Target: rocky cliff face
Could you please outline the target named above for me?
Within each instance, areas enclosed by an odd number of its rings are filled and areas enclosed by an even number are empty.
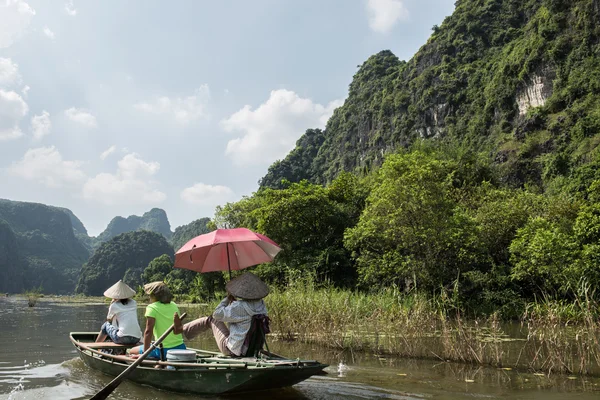
[[[519,89],[516,97],[516,101],[520,116],[525,115],[530,108],[543,107],[551,96],[553,91],[553,81],[556,77],[555,73],[550,68],[544,68],[540,73],[536,73],[531,76],[523,87]]]
[[[417,139],[444,140],[488,153],[495,153],[508,182],[519,186],[529,182],[540,184],[556,175],[569,173],[569,168],[543,164],[557,162],[556,157],[574,164],[583,157],[575,151],[579,141],[598,134],[596,119],[590,119],[600,99],[600,12],[597,0],[457,0],[455,12],[436,28],[427,42],[408,62],[399,61],[390,51],[383,51],[371,57],[359,68],[350,85],[348,97],[343,106],[335,111],[322,134],[322,144],[316,151],[304,152],[297,147],[289,156],[271,166],[261,185],[275,188],[282,179],[293,181],[308,179],[312,182],[326,184],[342,171],[363,172],[379,166],[386,154],[410,145]],[[533,137],[546,137],[540,132],[551,132],[550,138],[534,152],[528,151]],[[526,117],[533,111],[536,117]]]

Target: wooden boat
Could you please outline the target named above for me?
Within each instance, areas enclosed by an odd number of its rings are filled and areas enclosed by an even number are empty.
[[[199,394],[218,394],[246,392],[281,388],[291,386],[317,374],[321,374],[327,365],[311,360],[289,359],[264,351],[256,358],[240,358],[225,356],[220,353],[187,348],[196,352],[196,362],[175,362],[152,360],[144,360],[131,374],[128,379],[139,384],[144,384],[169,391]],[[108,375],[117,376],[131,364],[134,360],[124,355],[109,354],[104,351],[109,349],[122,351],[131,346],[118,345],[110,342],[94,343],[98,333],[72,332],[69,337],[85,364]]]

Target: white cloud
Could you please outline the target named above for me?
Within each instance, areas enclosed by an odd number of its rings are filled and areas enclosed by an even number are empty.
[[[184,189],[180,194],[182,200],[189,204],[196,205],[218,205],[230,199],[234,193],[228,186],[214,185],[210,185],[202,183],[197,183],[192,186]]]
[[[155,174],[160,168],[160,164],[157,162],[145,162],[135,153],[130,153],[118,162],[118,170],[121,176],[128,179],[133,179],[139,177],[149,177]]]
[[[29,149],[20,161],[13,163],[9,170],[10,173],[25,179],[39,182],[48,187],[55,188],[59,188],[68,185],[75,185],[80,183],[85,180],[85,174],[80,168],[82,164],[80,161],[67,161],[63,160],[61,155],[55,146]]]
[[[0,57],[0,87],[7,87],[17,85],[21,82],[21,77],[18,68],[18,64],[14,63],[10,58],[4,58]]]
[[[77,11],[74,6],[73,0],[69,0],[65,5],[64,8],[66,13],[71,16],[75,16],[77,15]]]
[[[383,33],[389,32],[399,20],[406,20],[410,14],[401,0],[367,0],[367,9],[369,17],[369,25],[372,30],[376,32]]]
[[[36,115],[31,118],[31,126],[34,140],[39,140],[45,136],[50,132],[52,124],[51,125],[50,114],[44,110],[41,115]]]
[[[95,116],[85,110],[79,109],[73,107],[65,110],[65,114],[67,118],[68,118],[72,121],[76,122],[90,128],[93,128],[97,127],[97,121]]]
[[[28,93],[30,89],[31,88],[27,85],[25,85],[22,89],[22,94],[25,96],[27,96]]]
[[[199,87],[193,95],[185,97],[178,97],[172,98],[165,96],[157,97],[149,102],[142,102],[134,105],[134,108],[140,111],[157,115],[162,115],[174,119],[178,124],[186,125],[197,120],[209,118],[205,110],[207,102],[210,98],[210,91],[209,86],[205,84]]]
[[[88,200],[108,205],[144,205],[157,204],[162,202],[166,199],[166,195],[155,187],[158,183],[151,178],[160,168],[160,164],[156,162],[144,162],[136,153],[130,153],[123,157],[118,163],[118,168],[116,174],[105,173],[101,173],[90,179],[83,185],[83,197]]]
[[[108,148],[108,149],[101,153],[100,158],[101,160],[105,160],[105,159],[116,151],[116,147],[117,146],[113,145]]]
[[[24,1],[20,0],[0,0],[0,48],[5,48],[11,46],[22,34],[26,30],[30,23],[32,18],[35,14],[35,10]]]
[[[28,112],[28,106],[20,95],[13,91],[7,91],[0,89],[0,141],[19,138],[22,134],[19,124],[21,120]]]
[[[46,26],[45,28],[44,26],[43,32],[47,37],[53,40],[55,37],[55,35],[53,31]]]
[[[242,131],[243,136],[229,141],[225,153],[233,159],[237,165],[262,164],[269,164],[275,160],[283,158],[294,146],[297,139],[309,128],[322,128],[335,109],[344,102],[340,100],[333,101],[326,106],[315,103],[310,99],[302,98],[292,91],[283,89],[271,91],[269,99],[254,110],[248,105],[221,122],[223,129],[228,132]]]

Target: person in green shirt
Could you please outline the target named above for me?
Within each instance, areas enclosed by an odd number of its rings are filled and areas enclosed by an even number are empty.
[[[178,318],[179,310],[177,304],[172,301],[172,295],[167,285],[164,282],[158,281],[144,285],[145,292],[150,295],[150,299],[151,303],[147,306],[145,313],[146,321],[146,326],[143,337],[143,346],[132,347],[128,353],[135,358],[151,345],[153,335],[155,340],[161,336],[173,323],[175,316]],[[156,348],[150,353],[149,357],[166,360],[166,354],[168,350],[177,349],[186,349],[182,335],[182,326],[179,322],[175,328],[163,341],[163,353],[161,356],[161,348]]]

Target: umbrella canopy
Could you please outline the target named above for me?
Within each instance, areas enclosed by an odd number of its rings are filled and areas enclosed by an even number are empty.
[[[218,229],[212,232],[198,236],[192,239],[179,249],[175,255],[175,268],[189,269],[198,272],[224,271],[239,270],[255,265],[271,261],[282,250],[276,243],[267,237],[245,228],[236,228],[234,229]]]

